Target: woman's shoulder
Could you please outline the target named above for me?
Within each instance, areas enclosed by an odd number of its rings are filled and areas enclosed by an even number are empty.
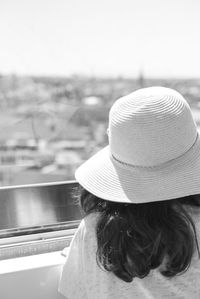
[[[188,213],[192,219],[195,225],[199,226],[200,224],[200,206],[189,207],[185,206],[185,208]]]
[[[96,232],[95,231],[97,222],[99,217],[99,213],[91,213],[87,215],[81,220],[81,222],[79,226],[79,230],[83,231],[82,232],[82,233],[87,234]]]
[[[82,222],[85,227],[86,228],[90,228],[90,227],[94,228],[95,227],[99,217],[100,213],[96,212],[95,213],[91,213],[87,215],[83,218],[81,222]]]

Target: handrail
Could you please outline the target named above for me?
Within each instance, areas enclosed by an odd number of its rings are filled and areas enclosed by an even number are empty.
[[[37,183],[30,184],[18,185],[6,186],[2,186],[0,187],[0,191],[3,190],[7,190],[19,188],[37,187],[46,186],[64,185],[68,184],[72,184],[77,183],[78,186],[78,182],[75,180],[70,180],[68,181],[59,181],[53,182]]]

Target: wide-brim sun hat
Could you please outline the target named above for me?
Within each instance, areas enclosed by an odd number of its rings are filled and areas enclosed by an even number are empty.
[[[87,190],[96,196],[103,199],[116,202],[131,203],[142,203],[166,200],[183,197],[200,193],[200,140],[198,131],[189,106],[187,102],[180,93],[172,89],[161,87],[151,87],[138,90],[117,100],[111,108],[109,115],[109,126],[108,130],[109,144],[86,161],[76,170],[75,175],[76,180]]]

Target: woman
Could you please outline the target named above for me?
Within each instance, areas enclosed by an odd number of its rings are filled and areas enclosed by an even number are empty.
[[[174,90],[161,87],[152,87],[138,90],[116,101],[110,110],[109,119],[109,145],[100,151],[79,167],[75,175],[81,187],[80,202],[85,215],[72,241],[60,281],[59,290],[67,299],[92,298],[98,299],[145,298],[188,298],[195,299],[200,298],[200,264],[198,243],[200,224],[199,214],[200,192],[200,138],[188,104],[182,96]]]

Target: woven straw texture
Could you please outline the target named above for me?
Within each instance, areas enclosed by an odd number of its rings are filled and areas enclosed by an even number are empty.
[[[111,201],[140,203],[165,200],[200,193],[200,140],[196,125],[193,119],[190,107],[184,98],[176,91],[168,88],[160,87],[151,87],[136,91],[116,101],[110,110],[109,119],[109,145],[100,151],[79,167],[75,174],[77,181],[86,189],[98,197]]]

